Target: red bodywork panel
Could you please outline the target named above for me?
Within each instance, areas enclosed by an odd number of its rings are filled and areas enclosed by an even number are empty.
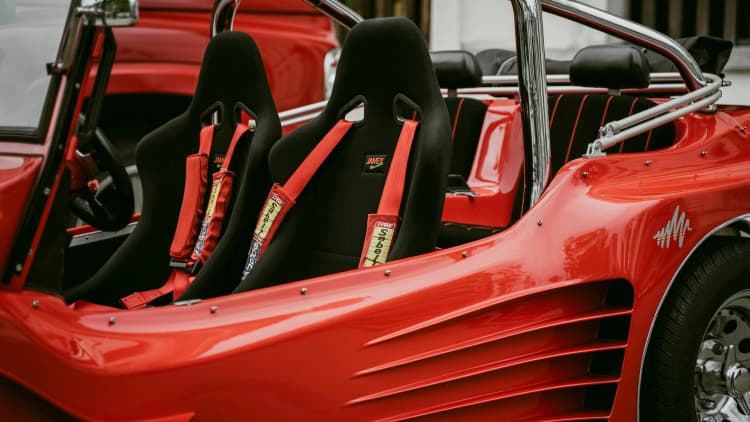
[[[149,1],[142,9],[137,27],[114,29],[118,45],[117,59],[108,88],[108,94],[124,94],[153,93],[193,96],[204,50],[209,41],[210,2],[180,1],[154,1],[155,5],[169,5],[169,9],[151,9]],[[271,9],[258,10],[254,5],[252,11],[245,8],[236,16],[234,30],[248,32],[257,43],[264,63],[271,90],[279,111],[323,100],[323,60],[326,53],[338,45],[331,21],[320,15],[288,13],[298,5],[311,11],[302,1],[279,2],[277,13],[270,13]],[[209,5],[206,10],[186,6],[197,3]]]
[[[246,414],[261,420],[399,420],[428,415],[436,419],[485,420],[591,420],[634,421],[637,416],[637,396],[642,355],[656,309],[681,264],[707,235],[731,220],[750,214],[750,136],[739,129],[750,124],[750,111],[726,108],[715,114],[686,116],[678,122],[678,145],[665,150],[573,160],[560,170],[539,202],[521,219],[505,231],[475,242],[388,264],[204,301],[190,306],[169,306],[132,311],[96,307],[75,312],[56,297],[37,292],[0,292],[0,372],[71,415],[90,420],[140,420],[158,418],[169,420],[222,420]],[[504,179],[517,180],[519,168],[512,143],[521,134],[516,107],[505,99],[493,104],[484,135],[495,137],[492,151],[482,139],[471,183],[498,181],[501,196],[510,195]],[[667,247],[660,247],[655,239],[679,208],[691,225]],[[613,395],[613,403],[600,409],[585,406],[585,398],[593,392]],[[467,221],[476,210],[460,210],[451,197],[445,212]],[[495,211],[493,203],[483,211],[488,222]]]
[[[460,195],[447,195],[441,221],[479,226],[498,227],[507,227],[511,220],[516,191],[522,174],[524,152],[523,135],[521,123],[520,107],[515,100],[499,100],[489,104],[484,121],[474,162],[467,184],[476,195],[472,197]]]
[[[6,222],[20,222],[41,168],[42,156],[26,156],[0,155],[0,212],[0,220]],[[7,225],[3,230],[4,235],[0,237],[0,268],[5,268],[19,225]]]

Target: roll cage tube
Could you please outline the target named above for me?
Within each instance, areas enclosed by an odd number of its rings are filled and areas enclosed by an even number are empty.
[[[563,17],[636,44],[650,49],[664,56],[674,64],[685,81],[687,87],[691,92],[701,88],[708,84],[703,75],[700,67],[692,56],[678,42],[655,30],[588,5],[569,0],[540,0],[544,11]]]
[[[211,38],[215,37],[219,33],[233,30],[234,19],[242,0],[215,0],[212,11],[210,34]]]
[[[355,24],[364,20],[358,13],[336,0],[304,0],[311,6],[348,29],[351,29]],[[212,13],[211,24],[211,36],[212,38],[219,33],[232,30],[235,16],[242,0],[215,0]]]
[[[526,190],[524,201],[528,205],[527,209],[534,205],[540,198],[548,181],[550,170],[550,139],[548,121],[549,121],[547,95],[547,87],[543,30],[542,10],[539,0],[511,0],[514,13],[520,99],[526,159],[524,161]]]

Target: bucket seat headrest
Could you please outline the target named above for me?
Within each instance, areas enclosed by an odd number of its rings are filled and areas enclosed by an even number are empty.
[[[366,107],[377,107],[380,111],[387,106],[395,110],[394,98],[400,94],[415,103],[417,110],[425,104],[436,104],[442,101],[438,84],[426,44],[420,30],[408,19],[397,17],[390,17],[366,20],[354,26],[345,40],[329,104],[324,113],[326,122],[338,120],[351,104],[353,99],[358,97],[366,103]],[[383,115],[388,113],[377,113]]]
[[[474,55],[469,52],[460,50],[454,51],[439,51],[430,53],[440,86],[444,88],[454,89],[459,88],[467,88],[481,86],[482,82],[482,71],[480,63]]]
[[[645,55],[641,50],[632,46],[601,45],[597,46],[589,46],[582,49],[575,55],[570,68],[570,81],[577,85],[591,87],[605,87],[611,89],[636,88],[647,88],[650,82],[650,67]]]
[[[191,119],[200,118],[203,113],[220,103],[224,107],[228,107],[227,113],[231,113],[236,103],[242,103],[256,115],[276,112],[259,51],[255,43],[247,34],[240,32],[225,32],[217,35],[211,40],[206,50],[200,71],[196,90],[188,111]]]

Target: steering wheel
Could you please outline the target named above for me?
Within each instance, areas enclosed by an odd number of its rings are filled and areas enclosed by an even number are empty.
[[[78,184],[83,186],[71,190],[74,196],[71,202],[71,209],[81,220],[101,230],[112,231],[125,227],[130,221],[134,212],[134,198],[133,189],[130,178],[123,163],[117,155],[112,144],[104,133],[100,129],[96,128],[93,134],[81,134],[73,166],[78,167],[79,173],[84,176]],[[111,175],[112,185],[104,191],[99,191],[96,176],[106,171]],[[79,123],[80,127],[84,127],[84,115],[80,116]]]

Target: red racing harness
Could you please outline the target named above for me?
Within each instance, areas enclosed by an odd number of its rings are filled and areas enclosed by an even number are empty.
[[[312,150],[283,186],[275,183],[270,191],[257,222],[242,278],[246,278],[262,256],[288,213],[295,204],[298,197],[323,163],[352,127],[353,122],[341,119]],[[377,213],[368,215],[366,235],[360,260],[359,267],[367,267],[384,263],[397,234],[400,207],[404,189],[406,172],[411,146],[419,123],[414,120],[406,120],[399,137],[381,197]]]
[[[229,168],[234,151],[238,142],[250,128],[244,124],[237,125],[220,169],[213,174],[211,189],[207,205],[205,205],[208,186],[208,167],[215,125],[204,126],[200,133],[199,153],[188,156],[186,160],[186,181],[177,226],[170,249],[170,265],[173,269],[166,283],[161,288],[133,293],[119,300],[128,309],[140,308],[157,299],[170,294],[175,301],[186,289],[194,279],[199,267],[205,263],[215,249],[219,239],[228,204],[231,198],[232,190],[235,174]]]

